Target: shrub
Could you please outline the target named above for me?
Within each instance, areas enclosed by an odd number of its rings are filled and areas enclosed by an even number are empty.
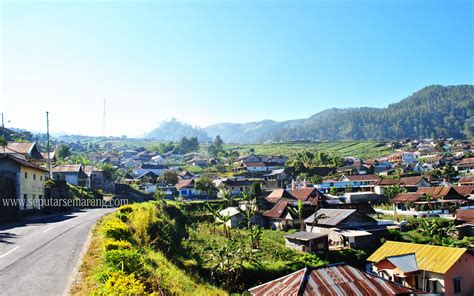
[[[101,290],[99,294],[100,295],[148,295],[145,290],[145,285],[136,278],[134,274],[125,274],[122,272],[115,272],[111,273],[103,288]]]
[[[130,229],[127,224],[122,221],[117,219],[114,219],[109,221],[104,225],[103,230],[104,236],[107,238],[113,239],[118,241],[122,240],[127,241],[132,241],[132,233]]]
[[[133,249],[133,248],[132,244],[128,241],[120,241],[110,240],[106,240],[105,242],[104,240],[104,245],[105,251],[115,250],[124,249]]]
[[[129,274],[134,273],[140,274],[140,273],[143,268],[143,262],[142,258],[140,254],[134,250],[120,249],[115,250],[111,250],[106,252],[105,257],[105,262],[109,267],[118,271],[122,271]]]

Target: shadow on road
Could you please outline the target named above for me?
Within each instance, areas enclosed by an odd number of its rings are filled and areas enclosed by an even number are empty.
[[[27,226],[28,225],[41,224],[59,222],[63,221],[77,217],[77,213],[84,212],[85,210],[79,209],[77,210],[50,215],[42,216],[33,216],[23,217],[22,220],[16,222],[0,225],[0,231],[2,231],[17,227]],[[1,238],[4,233],[0,233],[0,242],[2,242]]]
[[[12,244],[14,243],[7,240],[10,239],[17,237],[17,235],[13,233],[5,232],[4,233],[0,233],[0,243]]]

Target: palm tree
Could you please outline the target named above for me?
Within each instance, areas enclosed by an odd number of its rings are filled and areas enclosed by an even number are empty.
[[[325,219],[328,218],[324,213],[317,214],[318,209],[316,209],[314,215],[313,223],[311,225],[310,232],[313,232],[313,227],[319,223],[317,222],[321,219]]]

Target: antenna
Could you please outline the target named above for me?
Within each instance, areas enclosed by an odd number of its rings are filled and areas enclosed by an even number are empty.
[[[50,143],[49,126],[49,113],[50,112],[46,111],[46,115],[47,133],[47,147],[48,165],[48,171],[50,180],[52,178],[51,171],[51,165],[50,148]]]
[[[106,134],[106,99],[104,99],[103,102],[103,131],[102,133],[104,137]]]

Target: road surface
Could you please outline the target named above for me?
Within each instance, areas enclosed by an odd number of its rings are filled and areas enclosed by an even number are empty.
[[[114,209],[92,209],[46,217],[32,221],[8,226],[0,227],[0,295],[14,295],[18,296],[25,295],[66,295],[78,264],[82,250],[92,227],[97,219],[107,213],[114,211]]]

